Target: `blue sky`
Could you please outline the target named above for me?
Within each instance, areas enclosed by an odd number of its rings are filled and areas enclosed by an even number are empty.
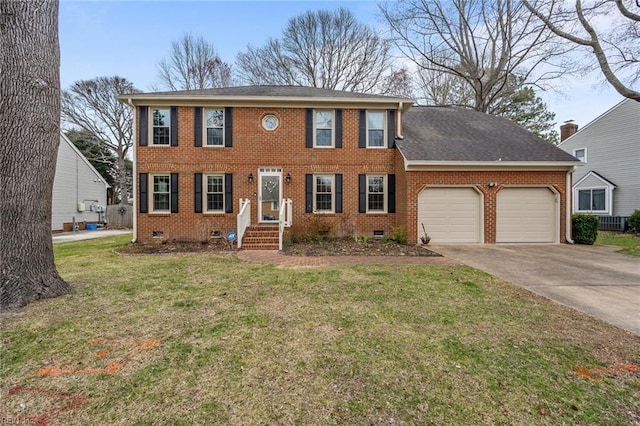
[[[178,40],[187,32],[203,37],[214,44],[223,60],[233,65],[237,53],[246,50],[247,45],[262,46],[269,37],[278,38],[289,19],[310,10],[326,9],[333,10],[340,6],[348,7],[359,20],[384,32],[386,28],[379,19],[377,2],[368,0],[332,1],[215,1],[211,0],[189,1],[147,0],[141,1],[119,0],[60,0],[59,29],[61,53],[61,83],[63,88],[69,87],[74,81],[102,76],[118,75],[132,81],[140,90],[149,91],[156,78],[156,63],[168,54],[171,42]],[[623,99],[605,84],[600,84],[599,74],[594,74],[592,78],[568,78],[560,84],[561,93],[539,93],[555,116],[558,125],[571,118],[582,127]]]

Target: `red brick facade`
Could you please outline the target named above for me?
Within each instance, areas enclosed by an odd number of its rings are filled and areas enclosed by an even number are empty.
[[[206,241],[214,230],[224,234],[235,229],[240,199],[249,198],[252,202],[252,223],[257,222],[258,169],[262,167],[282,168],[282,196],[293,201],[293,226],[288,233],[318,221],[329,224],[332,234],[373,236],[374,231],[383,231],[385,236],[392,236],[394,227],[403,226],[407,228],[410,243],[417,243],[417,196],[428,185],[474,185],[484,193],[484,243],[495,243],[496,192],[506,185],[536,185],[553,187],[560,196],[560,235],[563,242],[565,233],[565,197],[566,171],[405,171],[402,155],[396,148],[376,149],[359,148],[359,108],[342,108],[342,148],[305,148],[305,108],[264,107],[238,106],[232,109],[232,125],[233,143],[231,147],[194,147],[194,105],[178,107],[178,146],[136,146],[136,174],[178,173],[178,213],[141,213],[138,208],[136,223],[136,240],[145,243],[162,240],[177,241]],[[195,213],[195,189],[194,177],[196,173],[233,174],[232,194],[233,212],[213,214]],[[341,213],[327,214],[305,213],[305,174],[341,174],[343,178],[343,209]],[[373,214],[359,213],[359,185],[358,178],[360,174],[395,175],[395,213]],[[279,125],[273,132],[262,128],[262,118],[267,114],[275,114],[279,120]],[[487,182],[498,182],[495,188],[487,188]],[[291,176],[291,182],[284,182],[287,175]],[[253,182],[247,181],[250,174],[254,177]],[[137,195],[140,189],[138,180]]]

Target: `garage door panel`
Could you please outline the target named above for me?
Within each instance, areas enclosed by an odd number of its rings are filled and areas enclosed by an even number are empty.
[[[547,188],[504,188],[497,194],[496,231],[496,242],[501,243],[551,243],[556,241],[556,195]]]
[[[432,243],[480,243],[481,197],[473,188],[428,188],[420,194],[418,204],[418,236],[422,236],[422,224],[424,224],[431,239]]]

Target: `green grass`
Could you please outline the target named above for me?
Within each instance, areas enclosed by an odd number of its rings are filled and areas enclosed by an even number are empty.
[[[595,244],[612,245],[622,247],[619,251],[621,253],[627,254],[635,256],[640,256],[640,234],[624,233],[619,233],[604,231],[599,231],[597,239]]]
[[[77,425],[86,424],[145,425],[234,424],[588,424],[625,425],[640,421],[640,372],[632,370],[640,363],[640,338],[537,296],[469,267],[391,265],[290,269],[239,262],[233,255],[188,254],[124,256],[113,253],[129,236],[55,245],[58,270],[77,290],[69,296],[33,303],[18,313],[2,317],[0,380],[2,418],[46,418],[53,424]],[[59,375],[41,374],[56,367]]]

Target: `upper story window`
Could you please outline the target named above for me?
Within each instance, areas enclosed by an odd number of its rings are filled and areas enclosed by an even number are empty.
[[[152,145],[170,145],[170,134],[171,112],[170,108],[151,108],[152,134]]]
[[[386,175],[367,175],[367,194],[366,192],[367,200],[367,212],[386,212]]]
[[[221,174],[217,175],[204,175],[206,188],[205,195],[205,208],[206,212],[215,212],[217,213],[224,212],[225,208],[224,197],[225,190],[224,179],[224,175]]]
[[[314,211],[324,213],[334,213],[335,182],[335,175],[314,175]]]
[[[225,119],[224,114],[224,109],[204,109],[205,119],[205,146],[220,147],[224,146],[224,123]]]
[[[334,114],[332,110],[314,110],[314,147],[334,147],[334,127],[333,129]]]
[[[573,150],[573,153],[574,157],[575,157],[582,162],[587,163],[586,148],[579,148],[581,149],[577,149]]]
[[[367,111],[366,117],[367,133],[367,148],[378,148],[385,147],[385,111]]]
[[[170,212],[170,174],[158,174],[152,176],[152,198],[151,202],[152,208],[151,212]]]

